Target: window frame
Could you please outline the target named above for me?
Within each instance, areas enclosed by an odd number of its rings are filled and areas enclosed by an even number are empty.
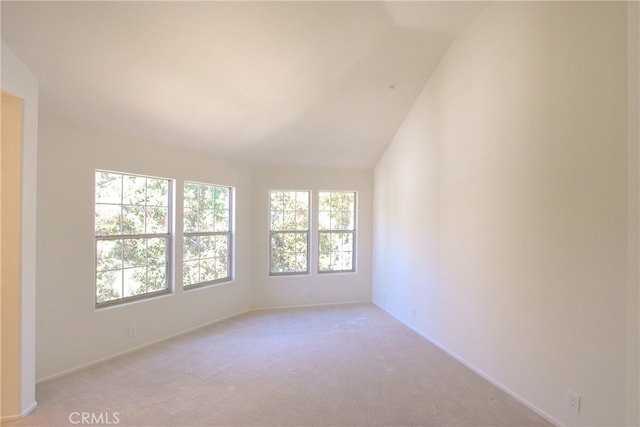
[[[95,309],[100,309],[152,298],[163,295],[173,293],[173,267],[173,237],[174,211],[175,203],[174,194],[175,180],[170,178],[101,169],[94,169],[94,305]],[[131,177],[162,180],[167,182],[167,215],[166,220],[167,226],[166,233],[146,233],[124,234],[121,225],[120,234],[97,234],[97,205],[117,205],[113,203],[99,203],[97,199],[97,173],[120,175],[122,180],[126,177]],[[98,248],[99,242],[121,240],[123,244],[121,259],[121,268],[103,271],[121,271],[122,276],[122,290],[124,291],[125,285],[124,274],[126,270],[124,260],[124,241],[156,239],[162,237],[165,241],[165,287],[162,289],[130,296],[99,302],[98,297]],[[124,204],[123,185],[120,190],[120,210],[126,206],[139,206]],[[150,265],[147,259],[146,268]],[[152,206],[145,203],[144,207]]]
[[[357,270],[356,259],[357,261],[357,231],[358,223],[357,219],[358,215],[358,191],[342,190],[318,190],[318,223],[317,230],[318,234],[317,253],[317,271],[318,275],[344,273],[355,273]],[[348,193],[353,194],[353,227],[347,230],[341,229],[321,229],[320,213],[325,211],[321,210],[321,193],[327,193],[331,194],[336,193]],[[320,259],[322,255],[321,242],[321,234],[333,235],[331,234],[341,234],[339,235],[351,234],[352,243],[351,260],[351,268],[347,269],[333,270],[334,269],[325,270],[321,269],[321,264]]]
[[[205,183],[196,181],[184,180],[183,185],[183,216],[182,239],[183,244],[182,265],[183,270],[182,281],[182,287],[184,291],[232,282],[234,281],[234,268],[235,262],[233,254],[235,233],[234,232],[234,217],[235,211],[234,207],[235,193],[235,188],[227,185]],[[187,184],[194,184],[200,186],[223,188],[228,190],[228,227],[227,231],[205,231],[189,232],[185,231],[185,225],[186,223],[184,214],[187,207],[184,201],[184,195]],[[208,281],[201,282],[185,285],[184,280],[185,263],[186,263],[184,246],[187,238],[188,237],[215,236],[227,235],[227,263],[226,261],[227,276]]]
[[[273,277],[294,276],[308,275],[312,272],[310,266],[311,260],[311,243],[312,221],[312,190],[276,189],[268,189],[268,224],[269,238],[268,242],[269,248],[269,276]],[[286,193],[306,193],[308,202],[307,205],[307,226],[306,230],[301,229],[289,230],[272,230],[272,216],[273,212],[272,205],[272,194],[277,192]],[[306,235],[306,271],[273,271],[274,258],[273,255],[273,237],[278,234],[302,234]]]

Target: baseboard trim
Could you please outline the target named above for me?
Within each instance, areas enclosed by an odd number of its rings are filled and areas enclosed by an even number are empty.
[[[21,414],[14,415],[8,416],[0,417],[0,424],[4,425],[5,424],[19,420],[27,416],[36,409],[37,405],[38,405],[37,401],[33,401],[25,410],[23,410]]]
[[[54,380],[61,377],[96,365],[113,359],[142,349],[166,341],[214,324],[251,312],[253,309],[247,309],[240,312],[218,318],[198,325],[182,331],[139,345],[118,353],[89,362],[73,368],[68,369],[52,375],[47,376],[37,380],[35,384],[39,384]]]
[[[373,303],[392,317],[400,322],[408,328],[437,347],[484,379],[504,392],[555,426],[563,426],[562,423],[547,413],[494,378],[485,372],[469,362],[453,351],[438,341],[427,335],[412,325],[395,316],[391,313],[383,308],[381,305],[374,301]]]
[[[358,300],[354,301],[339,302],[327,303],[318,303],[291,305],[275,306],[255,307],[248,311],[264,311],[284,309],[309,308],[313,307],[330,306],[338,306],[343,305],[371,303],[373,302],[370,300]]]

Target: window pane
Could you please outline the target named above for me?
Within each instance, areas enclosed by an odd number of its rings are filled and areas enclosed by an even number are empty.
[[[200,236],[184,236],[184,242],[183,257],[185,261],[190,261],[199,259],[199,246]]]
[[[200,282],[212,281],[216,279],[215,270],[215,259],[202,259],[200,262]]]
[[[318,226],[320,230],[330,230],[331,228],[331,215],[329,211],[319,211],[319,217]]]
[[[124,270],[124,297],[129,297],[138,295],[146,293],[146,267],[138,267],[134,268],[128,268]]]
[[[198,220],[199,225],[198,232],[214,232],[214,217],[215,217],[213,209],[200,209],[198,215],[199,213],[199,222]]]
[[[348,251],[342,253],[342,264],[341,269],[344,270],[350,270],[354,267],[352,265],[353,257],[353,253]]]
[[[168,289],[167,271],[170,242],[169,232],[170,192],[170,181],[165,179],[107,172],[97,170],[95,174],[96,180],[95,192],[96,276],[96,303],[100,304],[163,289]]]
[[[226,257],[218,257],[216,260],[216,278],[223,278],[228,276],[228,258]]]
[[[184,212],[184,219],[183,217],[184,225],[184,233],[198,232],[198,213],[197,209],[193,208],[189,208],[185,207]]]
[[[216,236],[202,236],[200,242],[201,242],[200,251],[200,258],[212,258],[216,256]]]
[[[270,200],[271,230],[276,231],[308,230],[309,226],[309,192],[281,191],[271,191]]]
[[[101,203],[118,204],[122,203],[122,175],[110,173],[102,171],[96,171],[95,177],[96,181],[96,195],[95,199],[96,203]]]
[[[113,270],[122,268],[122,240],[100,240],[96,242],[96,265],[97,271]]]
[[[225,187],[215,187],[214,194],[215,200],[215,204],[214,208],[217,210],[228,210],[230,205],[229,201],[230,199],[229,188]]]
[[[283,230],[284,217],[284,213],[282,211],[276,210],[272,210],[271,213],[271,223],[270,228],[272,231]]]
[[[354,230],[355,226],[354,220],[355,214],[355,192],[319,192],[319,230]]]
[[[189,261],[184,263],[183,270],[183,286],[187,286],[199,283],[199,261],[195,260],[196,261]]]
[[[229,231],[229,211],[225,210],[215,210],[215,222],[214,231]]]
[[[185,194],[184,229],[186,233],[199,233],[198,237],[185,235],[185,240],[183,274],[183,286],[195,285],[201,283],[210,282],[231,277],[228,271],[228,249],[231,236],[227,234],[216,234],[220,232],[228,233],[230,229],[231,213],[231,188],[213,185],[193,183],[185,183]]]
[[[147,269],[147,292],[159,291],[167,288],[166,277],[166,266],[152,266]]]
[[[123,234],[145,234],[145,211],[144,207],[140,206],[123,206]]]
[[[134,205],[144,205],[146,201],[146,183],[147,179],[144,177],[125,175],[123,178],[123,204]]]
[[[104,236],[111,235],[117,235],[121,233],[122,218],[121,215],[122,211],[120,205],[105,205],[100,204],[96,205],[95,224],[95,234]]]
[[[273,233],[271,239],[271,272],[276,273],[299,272],[307,272],[308,255],[307,232],[303,233]]]
[[[97,302],[100,303],[106,302],[122,298],[122,270],[112,270],[110,271],[104,271],[98,272],[96,277],[97,281],[96,286],[97,286],[96,297]]]
[[[146,239],[142,238],[138,239],[124,239],[124,267],[126,268],[131,267],[144,266],[147,264],[146,253]]]
[[[147,241],[147,263],[150,265],[167,265],[167,238],[148,238]]]
[[[216,244],[216,256],[219,257],[226,257],[229,255],[228,252],[229,247],[230,237],[229,235],[217,235],[215,236]]]
[[[162,179],[147,178],[147,205],[156,206],[162,206],[167,207],[169,206],[168,187],[169,185],[168,180]]]
[[[168,208],[164,207],[146,207],[146,234],[164,233],[168,233]]]
[[[353,270],[353,259],[354,237],[354,232],[320,232],[319,237],[319,271],[342,271]]]
[[[215,204],[214,190],[213,186],[207,185],[199,185],[199,209],[206,210],[210,210],[214,208]]]
[[[193,183],[185,182],[184,187],[184,207],[194,208],[198,208],[198,184]]]
[[[285,210],[283,213],[283,226],[281,230],[285,231],[286,229],[291,231],[296,230],[303,229],[305,228],[298,228],[297,220],[296,215],[296,210]]]

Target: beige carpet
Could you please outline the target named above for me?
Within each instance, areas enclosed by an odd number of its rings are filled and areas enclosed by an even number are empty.
[[[82,425],[82,412],[93,414],[93,420],[120,426],[274,426],[279,425],[312,426],[426,425],[433,426],[530,426],[549,425],[546,421],[450,357],[372,304],[346,305],[251,312],[39,385],[37,389],[38,408],[29,416],[10,425],[19,426],[54,426]]]

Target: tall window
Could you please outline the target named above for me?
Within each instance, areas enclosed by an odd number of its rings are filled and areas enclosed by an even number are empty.
[[[320,273],[355,271],[355,226],[356,192],[319,192],[319,220],[318,224],[319,232],[319,262],[318,269]]]
[[[310,191],[277,191],[271,190],[270,195],[270,275],[305,274],[309,272],[309,221]]]
[[[96,305],[102,306],[169,291],[168,281],[169,267],[171,208],[171,181],[166,179],[124,174],[97,170],[95,174],[95,233],[96,255]]]
[[[232,216],[231,207],[232,189],[228,187],[188,182],[184,183],[184,241],[183,264],[183,287],[193,287],[232,280],[231,273]]]

